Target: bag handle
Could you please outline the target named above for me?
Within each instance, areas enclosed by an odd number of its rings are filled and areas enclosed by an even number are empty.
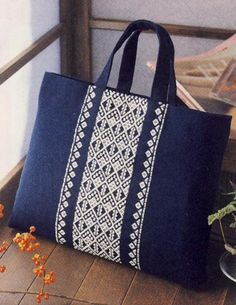
[[[124,48],[120,67],[118,81],[117,86],[117,90],[122,92],[129,93],[131,89],[133,81],[135,66],[137,55],[137,53],[138,39],[141,32],[140,31],[136,31],[130,37],[126,44]]]
[[[126,44],[124,48],[119,74],[118,82],[117,86],[117,90],[126,93],[130,93],[131,88],[132,86],[136,60],[137,54],[137,48],[139,36],[141,32],[140,31],[136,31],[130,37]],[[173,92],[169,93],[170,100],[169,101],[167,100],[168,103],[177,105],[176,104],[176,82],[174,70],[175,69],[171,69],[170,72],[171,74],[170,79],[172,83],[169,84],[169,88],[168,89]],[[159,83],[162,81],[158,79],[159,73],[157,75],[157,82]]]
[[[168,101],[175,99],[175,94],[170,99],[170,93],[175,90],[169,90],[169,84],[173,84],[173,80],[169,79],[175,75],[169,71],[174,71],[173,65],[174,59],[174,47],[169,35],[163,27],[150,21],[142,20],[131,22],[118,41],[107,62],[100,76],[95,84],[103,90],[106,88],[113,60],[114,55],[126,40],[132,33],[136,31],[152,30],[158,35],[160,45],[159,49],[158,60],[158,67],[155,74],[152,89],[151,95],[152,99],[159,100],[161,99],[163,102]]]

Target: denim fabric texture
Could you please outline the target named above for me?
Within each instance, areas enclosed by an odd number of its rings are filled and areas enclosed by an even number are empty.
[[[224,151],[227,144],[230,128],[231,116],[217,115],[188,109],[176,96],[176,90],[174,70],[174,48],[168,33],[160,26],[150,21],[138,20],[130,24],[119,40],[98,80],[93,84],[65,76],[47,72],[44,77],[40,91],[37,116],[30,145],[16,197],[12,215],[9,226],[26,231],[31,225],[37,226],[37,234],[81,250],[176,282],[188,287],[195,287],[207,279],[206,264],[210,228],[207,224],[207,216],[211,213],[214,203]],[[151,98],[130,93],[134,71],[137,43],[140,32],[149,29],[155,31],[160,43],[157,68],[152,87]],[[114,54],[128,38],[122,60],[117,88],[108,88],[107,84]]]

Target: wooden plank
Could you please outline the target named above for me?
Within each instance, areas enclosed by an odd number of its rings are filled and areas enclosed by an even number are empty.
[[[17,172],[16,172],[14,176],[13,175],[9,183],[5,184],[4,185],[0,191],[0,202],[4,204],[4,216],[0,221],[1,230],[6,224],[7,224],[11,213],[15,197],[18,187],[21,174],[22,168]],[[2,239],[2,233],[0,229],[0,236]]]
[[[48,301],[42,301],[43,304],[54,305],[69,305],[71,304],[71,300],[65,299],[61,297],[50,296]],[[32,294],[26,294],[24,298],[19,304],[20,305],[31,305],[36,304],[35,297],[36,299],[36,295]],[[90,304],[85,304],[88,305]],[[80,305],[79,303],[78,305]]]
[[[0,69],[0,85],[4,82],[26,64],[38,54],[47,47],[58,38],[60,37],[64,30],[64,25],[61,23],[54,27],[49,31],[41,37],[30,46],[23,51],[9,62]]]
[[[25,253],[21,253],[19,249],[17,248],[15,244],[12,244],[1,258],[1,264],[5,265],[7,269],[1,279],[0,291],[24,291],[28,289],[35,277],[32,270],[34,266],[31,260],[31,254]],[[55,247],[55,244],[42,238],[37,238],[41,244],[41,248],[38,252],[49,256]]]
[[[159,23],[172,35],[182,36],[195,37],[213,39],[220,39],[224,40],[235,34],[236,30],[232,29],[213,28],[207,27],[192,26],[186,25],[177,24],[173,24]],[[98,19],[92,18],[94,19],[90,19],[89,24],[90,28],[94,29],[117,30],[123,31],[128,25],[132,21],[120,20],[102,19]]]
[[[106,304],[113,305],[117,305],[121,304],[124,297],[126,293],[135,274],[135,270],[124,266],[101,259],[97,258],[89,271],[77,293],[75,297],[82,301]]]
[[[4,216],[5,217],[0,220],[0,243],[5,240],[7,241],[9,245],[12,243],[12,238],[14,237],[14,233],[12,233],[12,230],[8,227],[8,223],[15,197],[16,192],[18,187],[20,177],[22,168],[22,164],[19,166],[17,166],[17,170],[13,170],[14,175],[10,175],[8,176],[12,178],[10,180],[6,182],[8,183],[3,183],[2,186],[0,193],[0,200],[4,205],[5,206],[4,211]],[[2,257],[4,253],[0,253],[0,257]]]
[[[217,283],[213,283],[215,284],[211,286],[213,287],[206,286],[204,290],[193,290],[181,289],[176,296],[174,302],[170,305],[184,305],[188,304],[195,305],[215,305],[220,303],[221,297],[224,292],[224,287],[223,287]]]
[[[177,285],[150,275],[138,271],[122,304],[123,305],[154,305],[159,304],[164,305],[168,305],[172,304],[174,298],[179,288]],[[191,303],[187,303],[185,305],[189,304]]]
[[[74,301],[69,305],[108,305],[110,304],[98,303],[94,303],[84,302],[78,301]]]
[[[72,26],[72,14],[73,10],[72,3],[73,5],[72,0],[60,0],[60,22],[64,24],[65,25],[65,29],[60,39],[60,43],[61,65],[61,73],[67,75],[71,75],[72,71],[72,64],[73,66],[72,59],[73,61],[72,53],[72,49],[73,43],[72,39],[73,35]]]
[[[51,286],[47,286],[47,292],[54,294],[58,294],[65,295],[68,297],[74,297],[91,266],[94,260],[93,256],[85,254],[76,250],[71,249],[67,247],[58,245],[53,252],[48,260],[46,265],[48,270],[56,272],[56,282]],[[40,283],[36,279],[31,286],[29,290],[32,292],[38,291],[40,288]]]
[[[223,160],[223,163],[222,170],[234,173],[236,173],[236,162],[235,160],[231,160],[227,158]]]
[[[0,292],[0,304],[5,305],[18,305],[20,302],[23,296],[23,294],[21,293],[6,293]]]
[[[15,292],[0,292],[0,304],[5,305],[29,305],[36,304],[35,300],[37,294],[35,293],[28,292],[22,300],[22,298],[24,294],[23,293]],[[105,305],[107,304],[90,303],[86,302],[82,302],[78,300],[74,300],[60,295],[56,296],[57,295],[50,295],[48,301],[44,303],[46,304],[55,305]]]
[[[224,155],[223,168],[224,170],[232,173],[236,173],[236,140],[234,139],[229,139],[228,146],[227,144],[226,150]]]
[[[93,303],[85,302],[77,300],[72,300],[72,299],[61,296],[55,296],[51,295],[50,294],[49,299],[45,304],[54,305],[107,305],[109,304]],[[27,294],[23,300],[18,304],[21,305],[30,305],[35,304],[35,299],[36,295],[34,294]]]
[[[15,179],[15,175],[16,177],[20,171],[21,172],[22,171],[25,159],[25,156],[24,158],[20,160],[14,168],[0,181],[0,195],[4,188],[11,184],[11,181]],[[7,194],[10,195],[12,194]]]
[[[221,304],[224,305],[235,305],[236,303],[236,287],[235,283],[231,282],[229,281],[231,280],[227,280],[228,284],[229,287],[227,291],[226,296],[223,303]]]
[[[89,21],[91,9],[91,0],[74,0],[73,11],[74,12],[73,21],[72,31],[73,35],[73,55],[72,53],[73,61],[73,70],[72,72],[73,76],[89,81],[91,80],[91,45],[90,34]]]
[[[205,112],[204,108],[202,108],[200,104],[197,103],[197,102],[183,86],[180,82],[176,81],[177,89],[177,95],[181,100],[182,101],[188,106],[188,108],[192,109],[196,109],[200,111]]]

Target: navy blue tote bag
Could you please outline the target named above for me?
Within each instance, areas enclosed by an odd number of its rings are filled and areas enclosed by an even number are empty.
[[[174,67],[174,48],[169,35],[161,26],[149,21],[140,20],[131,23],[118,41],[99,78],[94,84],[52,73],[46,73],[42,83],[39,99],[37,116],[27,157],[18,189],[10,223],[11,227],[27,230],[31,225],[36,226],[38,234],[88,253],[102,257],[180,283],[185,286],[195,286],[206,280],[206,263],[209,232],[207,217],[213,207],[223,155],[228,139],[231,117],[212,114],[188,109],[176,96],[176,87]],[[154,30],[159,40],[159,50],[157,58],[157,67],[154,78],[150,97],[130,93],[134,73],[138,36],[144,30]],[[117,89],[107,87],[114,54],[126,42],[121,65]]]

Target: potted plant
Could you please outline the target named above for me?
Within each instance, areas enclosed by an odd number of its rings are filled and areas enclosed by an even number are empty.
[[[233,199],[226,206],[219,210],[215,213],[208,216],[208,224],[211,225],[216,221],[220,222],[219,223],[220,228],[222,236],[224,242],[224,246],[226,251],[221,257],[219,263],[222,271],[227,277],[236,282],[236,247],[233,245],[228,243],[226,239],[222,222],[222,219],[227,215],[231,217],[232,217],[232,221],[229,226],[233,229],[236,229],[236,189],[235,191],[228,194],[229,195],[233,195]]]

